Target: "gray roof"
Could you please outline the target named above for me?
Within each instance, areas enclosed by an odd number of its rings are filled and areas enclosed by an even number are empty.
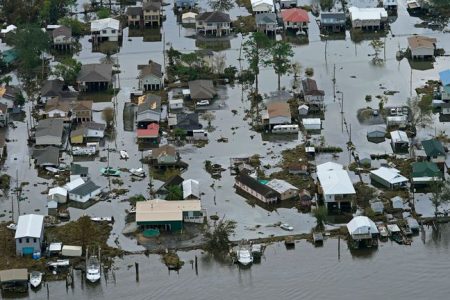
[[[161,110],[161,97],[153,94],[147,94],[146,97],[145,101],[138,105],[138,109],[137,113],[138,115],[143,113],[149,110],[159,112],[160,114]]]
[[[36,160],[36,165],[39,166],[58,166],[59,164],[59,148],[54,146],[47,146],[49,147],[41,148],[35,148],[33,151],[33,156]]]
[[[58,79],[54,80],[45,80],[41,88],[41,96],[46,97],[52,97],[59,96],[63,90],[64,82]]]
[[[111,82],[112,78],[112,69],[113,65],[111,64],[84,64],[86,65],[82,65],[81,69],[77,77],[77,80],[81,82]]]
[[[139,79],[151,74],[159,78],[163,77],[162,76],[162,66],[156,62],[150,61],[149,64],[145,65],[138,65],[138,70],[140,70]]]
[[[212,80],[193,80],[195,81],[190,81],[188,82],[190,91],[191,98],[195,100],[198,99],[198,100],[205,99],[212,99],[216,94],[216,92]]]
[[[211,22],[212,23],[231,22],[230,16],[228,14],[221,12],[205,12],[198,15],[197,14],[196,20],[199,21]]]
[[[106,125],[101,123],[91,122],[87,122],[83,124],[84,128],[91,129],[91,130],[95,130],[104,131],[106,127]]]
[[[341,12],[322,12],[321,15],[321,24],[328,25],[342,25],[346,23],[346,18],[345,13]]]
[[[275,13],[262,13],[260,14],[256,14],[255,19],[256,17],[256,24],[277,24],[277,20],[276,15]]]
[[[98,186],[93,182],[89,180],[83,184],[70,191],[70,194],[74,194],[83,197],[101,188]]]
[[[142,11],[142,7],[134,6],[136,7],[128,7],[126,13],[129,16],[137,15],[141,15]]]
[[[177,125],[174,127],[178,128],[183,129],[187,131],[200,129],[203,127],[202,126],[199,122],[199,117],[197,113],[187,113],[189,114],[183,113],[179,113],[181,114],[177,114]]]
[[[161,2],[150,1],[143,3],[143,9],[146,10],[160,10],[161,6]]]
[[[72,29],[68,27],[64,26],[60,26],[52,31],[52,34],[53,38],[60,36],[64,36],[64,37],[68,38],[72,37]]]
[[[87,175],[88,173],[88,167],[82,166],[78,164],[73,163],[71,166],[71,175]]]
[[[44,119],[40,121],[36,127],[36,132],[35,134],[36,138],[46,136],[62,137],[63,129],[63,121],[62,119],[54,118],[50,118],[48,119]]]

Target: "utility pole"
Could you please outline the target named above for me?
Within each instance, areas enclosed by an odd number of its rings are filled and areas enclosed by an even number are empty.
[[[410,77],[410,97],[412,97],[412,82],[413,70],[411,66]]]
[[[18,211],[18,216],[20,216],[20,201],[19,186],[18,169],[16,169],[16,195]]]
[[[333,70],[333,86],[334,102],[336,99],[336,66],[334,63]]]
[[[341,114],[345,113],[344,112],[344,94],[345,93],[341,92]]]

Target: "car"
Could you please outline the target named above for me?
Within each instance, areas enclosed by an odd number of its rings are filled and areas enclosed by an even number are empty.
[[[397,114],[397,110],[395,108],[391,108],[390,111],[390,115],[392,116],[396,116]]]
[[[210,100],[199,100],[201,101],[197,101],[196,104],[198,106],[206,106],[210,104],[209,101]]]
[[[284,223],[280,225],[280,228],[284,230],[291,231],[295,230],[294,229],[293,227],[286,223]]]

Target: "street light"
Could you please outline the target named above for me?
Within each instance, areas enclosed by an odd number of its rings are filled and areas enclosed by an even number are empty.
[[[324,34],[320,34],[320,37],[324,39],[325,39],[325,60],[327,60],[327,46],[328,38],[329,36]]]

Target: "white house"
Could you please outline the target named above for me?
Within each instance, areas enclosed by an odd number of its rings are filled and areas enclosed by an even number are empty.
[[[94,122],[88,122],[83,124],[84,132],[84,138],[91,139],[89,140],[96,139],[103,139],[105,130],[107,125],[103,124]]]
[[[408,152],[409,148],[409,143],[410,145],[409,139],[407,135],[404,131],[397,130],[395,131],[390,132],[392,148],[394,152]]]
[[[66,203],[67,201],[67,191],[65,188],[61,187],[57,187],[49,189],[48,195],[48,199],[49,201],[54,200],[58,202],[59,203]]]
[[[16,255],[31,255],[36,252],[40,252],[43,244],[44,238],[44,216],[40,215],[31,214],[19,216],[18,220],[17,227],[15,234],[16,250]]]
[[[379,233],[379,232],[376,225],[372,220],[365,216],[356,216],[346,225],[347,229],[353,240],[355,240],[372,239],[373,235],[375,235]]]
[[[187,179],[189,180],[185,180],[182,182],[183,196],[183,200],[193,200],[200,199],[199,182],[199,181],[191,179]]]
[[[183,99],[173,99],[169,100],[169,106],[170,110],[184,109],[183,108],[184,103]]]
[[[353,6],[349,8],[351,23],[352,21],[352,28],[363,29],[380,29],[384,24],[387,20],[388,16],[387,11],[383,8],[360,8]]]
[[[379,169],[373,170],[370,172],[370,176],[371,180],[376,182],[388,188],[392,189],[400,187],[404,185],[408,182],[408,178],[405,177],[400,174],[400,171],[394,168],[380,167]]]
[[[271,125],[287,124],[291,124],[292,119],[291,118],[291,113],[289,104],[285,102],[272,102],[267,105],[267,113],[265,117],[264,115],[264,119],[268,120],[268,124]]]
[[[344,170],[342,165],[335,163],[329,162],[317,166],[317,177],[320,184],[319,193],[323,195],[323,199],[327,206],[327,208],[350,209],[351,207],[352,196],[356,194],[353,184],[346,170]]]
[[[69,192],[74,189],[84,184],[86,182],[80,177],[74,180],[69,182],[64,185],[64,188]]]
[[[266,185],[273,189],[275,191],[279,194],[279,198],[281,201],[297,197],[299,194],[299,189],[291,184],[283,180],[275,179],[270,180]]]
[[[192,12],[187,12],[182,14],[182,24],[195,24],[196,16],[199,14]]]
[[[101,187],[98,186],[93,182],[89,180],[83,184],[69,191],[68,196],[69,194],[69,200],[76,202],[81,205],[82,205],[86,204],[89,200],[98,195],[101,193]]]
[[[113,41],[111,42],[119,41],[119,37],[123,36],[120,27],[120,21],[112,18],[104,18],[106,19],[93,20],[91,23],[91,32],[92,38],[98,42],[107,41]]]
[[[417,59],[430,58],[434,57],[435,53],[437,40],[434,38],[432,38],[424,36],[412,36],[407,39],[408,43],[409,51],[410,49],[412,59]]]
[[[302,118],[302,123],[306,131],[307,130],[321,130],[321,119],[319,118],[304,118],[303,120]]]
[[[250,3],[251,1],[252,10],[255,14],[264,13],[274,12],[274,4],[273,0],[251,0]]]

